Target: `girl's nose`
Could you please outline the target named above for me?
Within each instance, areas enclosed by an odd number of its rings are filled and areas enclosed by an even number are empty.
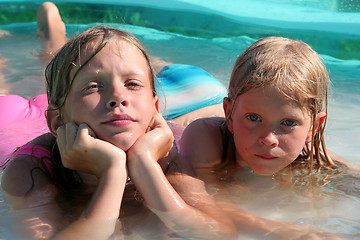
[[[107,102],[107,107],[109,108],[113,108],[121,106],[119,105],[126,106],[128,105],[128,100],[127,102],[125,94],[121,89],[115,88],[114,88],[111,93],[109,93],[110,96]]]
[[[267,131],[269,132],[264,133],[264,135],[260,137],[259,137],[258,141],[260,145],[269,146],[275,147],[278,146],[279,142],[277,135],[272,131]]]
[[[112,97],[107,103],[107,107],[109,108],[113,108],[121,106],[119,105],[126,106],[127,106],[127,102],[123,96],[119,97],[116,97],[118,98]]]

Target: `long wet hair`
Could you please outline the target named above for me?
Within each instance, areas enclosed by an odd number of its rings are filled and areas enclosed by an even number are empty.
[[[237,59],[234,66],[231,77],[228,90],[228,99],[233,102],[232,106],[234,109],[235,103],[239,96],[252,89],[259,88],[273,87],[289,99],[297,103],[302,110],[308,112],[311,117],[312,125],[312,138],[310,144],[306,144],[301,153],[296,160],[308,161],[309,171],[310,174],[314,165],[319,169],[322,167],[328,168],[334,164],[327,152],[324,137],[325,121],[316,132],[316,114],[322,111],[327,112],[327,103],[328,89],[330,81],[328,73],[319,55],[307,44],[300,41],[279,37],[266,37],[249,46]],[[225,142],[223,157],[223,163],[235,164],[235,156],[230,152],[235,152],[234,143],[230,136],[231,134],[225,124],[224,138]],[[231,118],[233,109],[227,117]]]
[[[111,41],[124,41],[131,44],[139,50],[147,61],[148,65],[152,91],[154,97],[156,94],[154,79],[155,79],[153,70],[150,64],[149,58],[144,48],[138,40],[129,33],[116,28],[110,28],[103,25],[98,25],[88,29],[76,36],[67,42],[47,66],[45,72],[47,87],[47,91],[48,103],[58,106],[56,110],[61,110],[65,103],[68,94],[71,88],[72,84],[78,73],[84,66]],[[86,199],[84,195],[89,194],[84,192],[82,188],[83,182],[78,172],[64,167],[62,163],[58,147],[55,138],[53,139],[52,158],[53,175],[51,178],[60,191],[57,198],[57,202],[64,208],[68,208],[69,199],[73,202],[80,202]],[[72,69],[77,68],[75,73],[71,75]]]

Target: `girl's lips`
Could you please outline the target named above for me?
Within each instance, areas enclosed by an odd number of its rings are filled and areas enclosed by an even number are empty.
[[[256,157],[261,158],[266,160],[270,160],[278,158],[276,157],[271,155],[263,154],[255,154]]]
[[[115,115],[110,118],[102,123],[103,124],[112,126],[117,127],[125,127],[130,125],[135,122],[130,116],[126,114],[121,114],[123,115]]]
[[[125,127],[130,125],[135,122],[131,120],[112,120],[110,121],[104,122],[103,124],[116,127]]]

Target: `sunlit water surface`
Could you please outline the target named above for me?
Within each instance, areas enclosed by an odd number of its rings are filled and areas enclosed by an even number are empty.
[[[159,7],[164,1],[153,2],[150,8],[148,1],[138,1],[144,5],[139,8],[132,6],[120,11],[128,13],[126,22],[142,26],[127,25],[113,25],[133,32],[144,44],[150,53],[170,62],[196,65],[205,69],[227,86],[233,64],[237,56],[248,46],[261,37],[271,35],[284,36],[303,39],[315,48],[321,55],[330,73],[332,86],[328,113],[329,117],[326,133],[327,144],[330,149],[352,162],[360,165],[360,49],[355,47],[360,45],[360,21],[359,12],[351,12],[351,6],[337,4],[316,6],[314,1],[293,1],[294,5],[289,5],[288,1],[274,1],[266,3],[259,1],[244,1],[240,10],[230,7],[228,2],[217,5],[200,0],[193,4],[186,1],[171,1],[177,9],[167,6],[167,12],[175,18],[172,26],[167,25],[165,10]],[[316,196],[282,189],[275,184],[273,179],[257,177],[250,172],[245,172],[239,179],[249,184],[249,188],[242,191],[228,187],[224,189],[212,189],[214,196],[225,190],[231,194],[231,201],[237,202],[242,207],[261,217],[308,226],[342,235],[349,240],[359,237],[360,227],[360,184],[358,179],[348,175],[344,175],[326,185],[323,193]],[[41,41],[36,34],[36,24],[34,19],[25,23],[2,23],[0,29],[9,31],[12,35],[0,39],[0,54],[7,59],[7,68],[3,69],[4,80],[0,82],[0,89],[8,94],[16,94],[26,97],[31,97],[45,92],[43,72],[44,67],[35,55],[41,50]],[[2,192],[0,192],[0,239],[15,239],[13,232],[17,228],[11,224],[11,218],[23,212],[9,212]],[[67,24],[67,31],[70,37],[90,26],[77,23]],[[277,15],[266,22],[271,7],[286,8],[286,16]],[[122,18],[109,10],[110,19],[118,20]],[[330,23],[334,26],[332,30],[325,31],[323,26]],[[204,20],[209,21],[207,28],[198,25]],[[166,233],[166,238],[177,238],[176,234]],[[19,135],[27,129],[18,128]],[[96,20],[86,22],[102,22],[100,17]],[[150,230],[157,224],[148,224]],[[157,21],[150,16],[156,16],[161,19]],[[153,239],[159,236],[153,233]],[[307,18],[313,16],[312,21]]]

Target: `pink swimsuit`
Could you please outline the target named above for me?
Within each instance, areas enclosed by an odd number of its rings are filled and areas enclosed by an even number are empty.
[[[41,94],[29,100],[17,95],[0,96],[0,169],[10,157],[18,147],[27,143],[42,134],[49,132],[44,114],[47,108],[47,98],[45,94]]]
[[[4,169],[11,160],[20,155],[26,155],[41,159],[44,163],[48,170],[51,176],[52,176],[52,170],[51,155],[50,151],[38,145],[28,143],[18,148],[3,165],[0,166],[0,168]]]

